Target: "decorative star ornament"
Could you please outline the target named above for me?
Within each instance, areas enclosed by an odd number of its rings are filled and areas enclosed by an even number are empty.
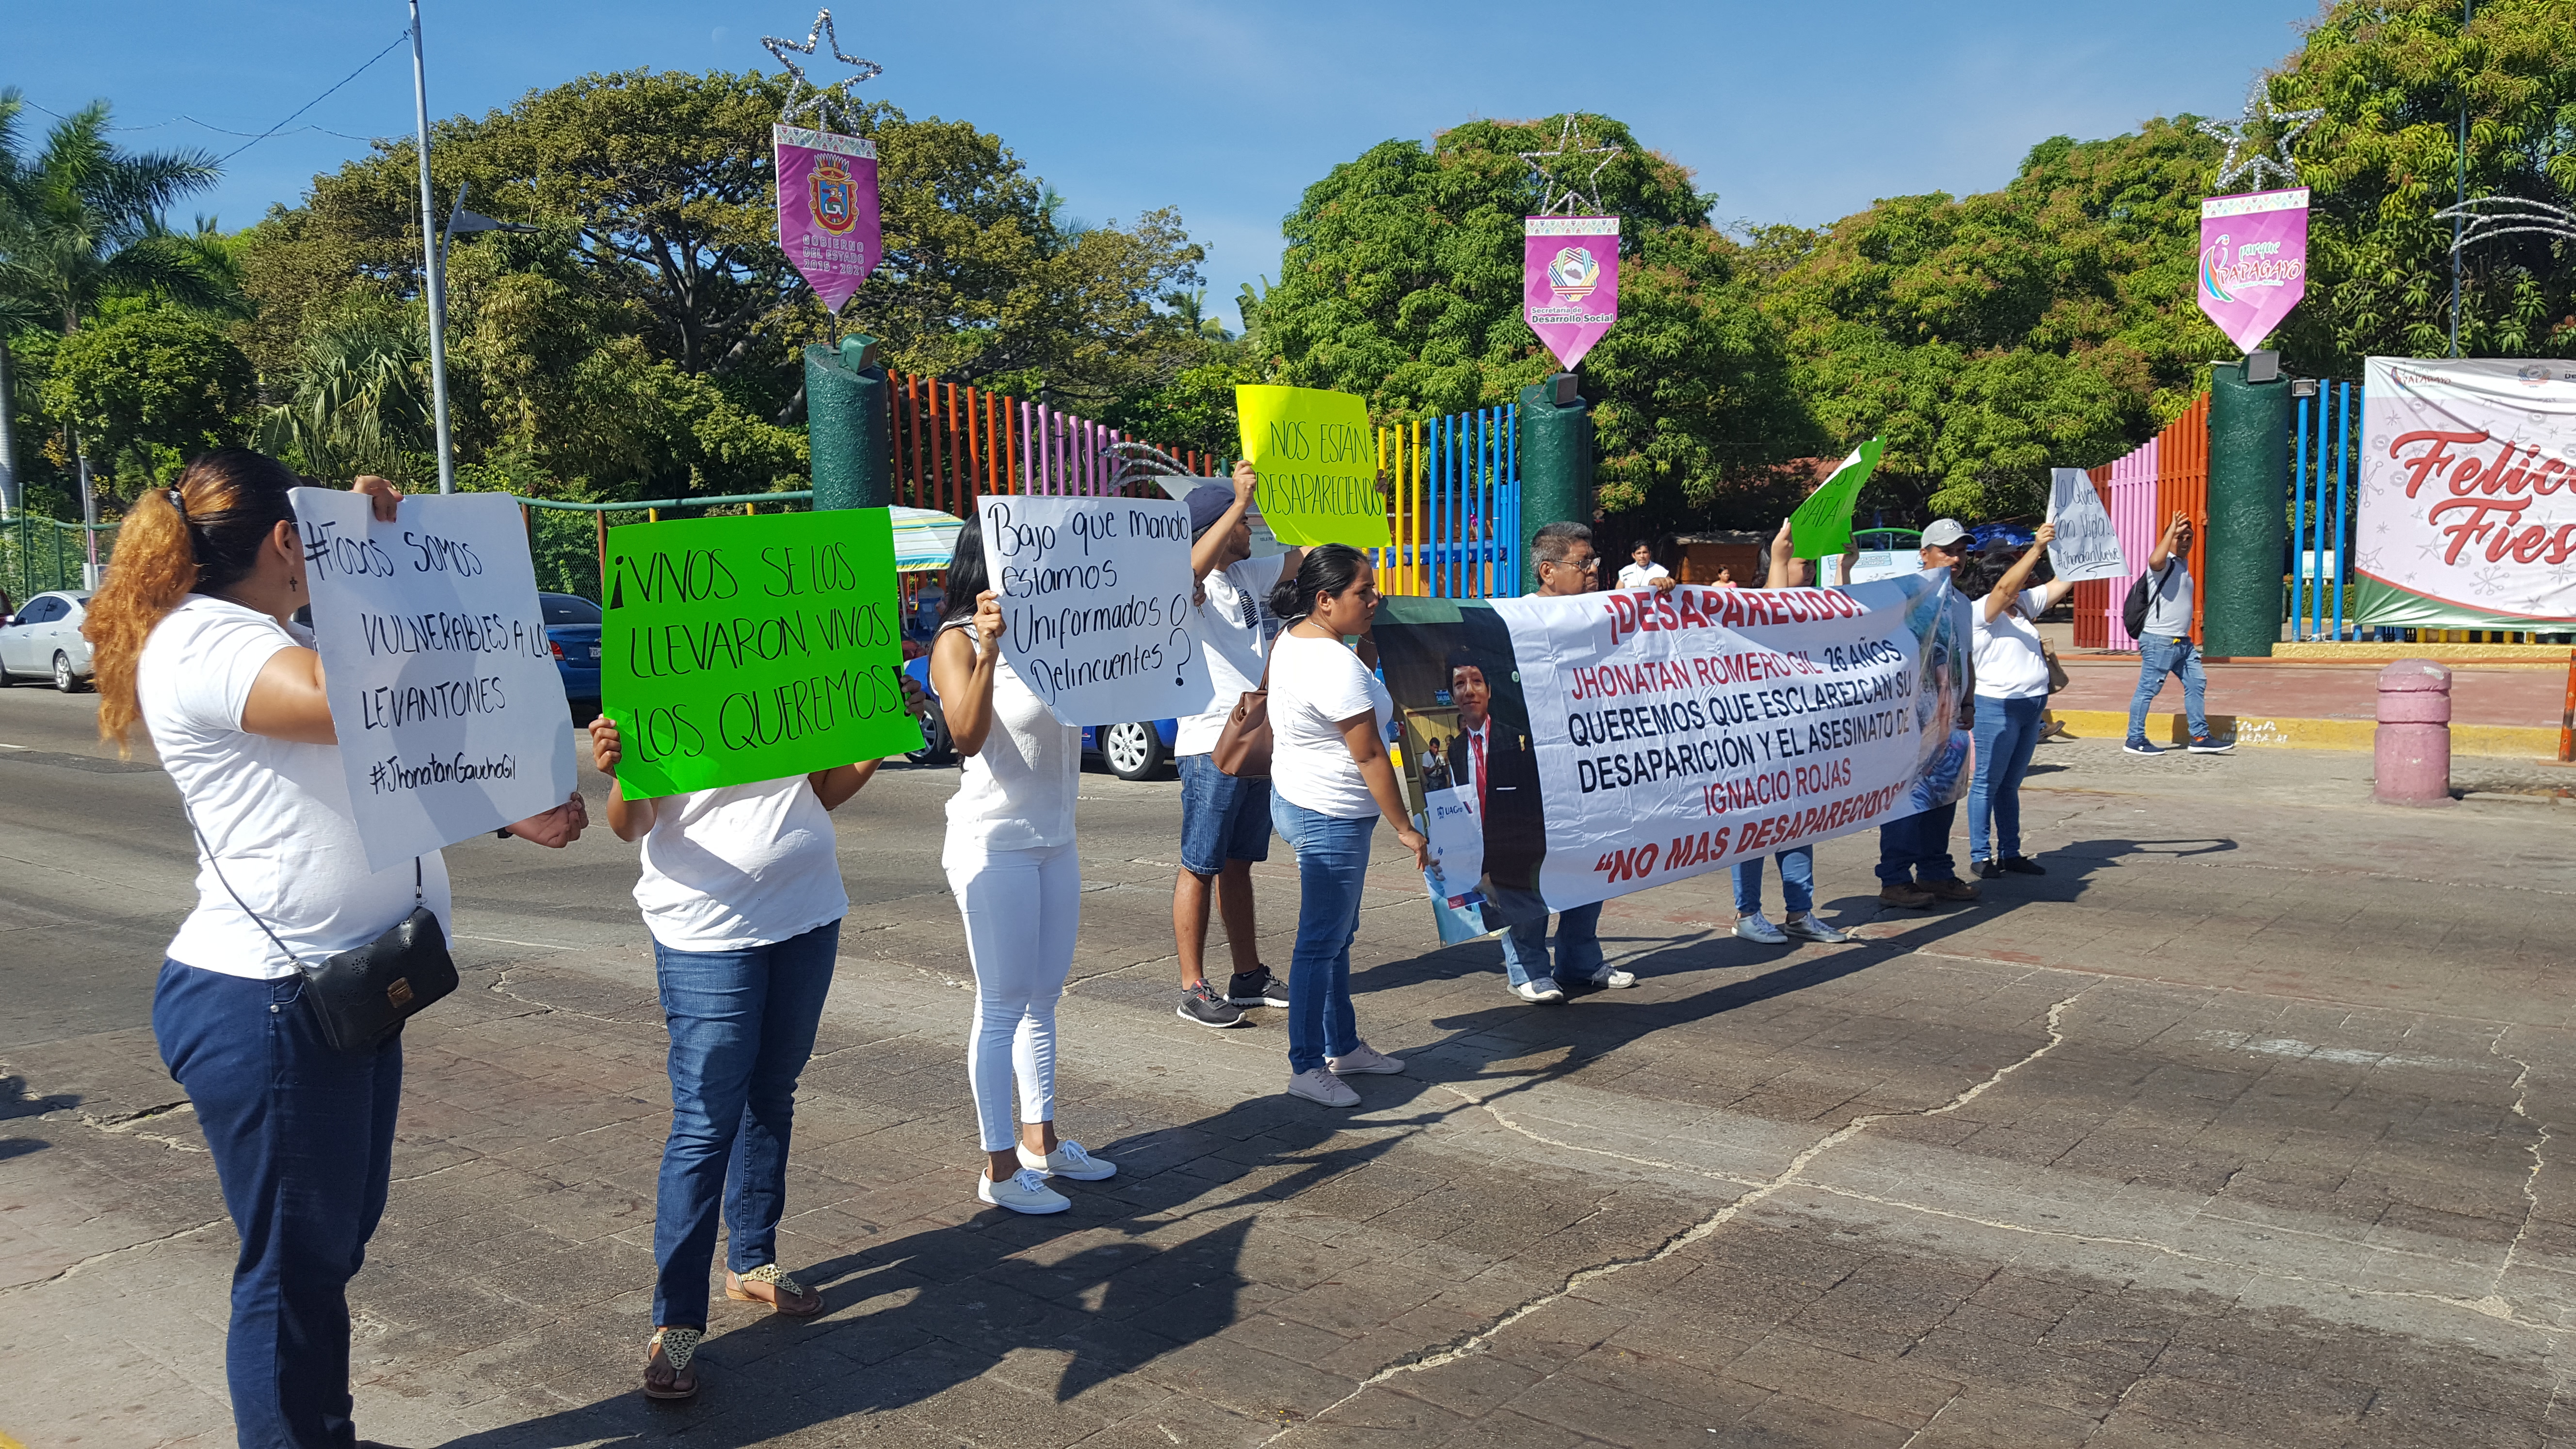
[[[2289,151],[2290,144],[2324,115],[2323,109],[2277,110],[2265,94],[2249,97],[2242,118],[2235,121],[2200,121],[2201,132],[2229,143],[2214,184],[2216,192],[2227,193],[2240,176],[2249,179],[2249,189],[2260,189],[2268,177],[2277,177],[2282,187],[2294,187],[2300,182],[2296,164]],[[2274,138],[2269,148],[2255,146],[2251,131],[2259,125],[2271,127]]]
[[[797,125],[802,120],[814,129],[847,134],[856,133],[860,105],[850,88],[882,74],[882,67],[871,61],[848,56],[839,48],[830,11],[822,8],[802,45],[777,37],[763,37],[762,44],[793,78],[794,86],[778,120],[783,125]],[[815,56],[819,42],[829,45],[832,58],[858,69],[858,73],[818,88],[791,55]]]
[[[1585,147],[1577,118],[1569,112],[1564,120],[1555,150],[1517,153],[1542,182],[1543,200],[1538,215],[1562,215],[1600,215],[1605,211],[1599,198],[1598,179],[1601,172],[1624,148],[1617,145]],[[1599,157],[1585,177],[1583,186],[1590,189],[1590,195],[1570,182],[1564,182],[1561,196],[1557,189],[1561,183],[1554,166],[1565,163],[1568,170],[1586,156]]]

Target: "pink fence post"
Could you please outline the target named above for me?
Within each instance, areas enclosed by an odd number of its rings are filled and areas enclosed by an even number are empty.
[[[2154,439],[2113,464],[2110,510],[2115,531],[2131,570],[2130,578],[2143,569],[2159,534],[2156,510],[2160,439]],[[2107,603],[2106,647],[2117,650],[2134,650],[2138,644],[2125,628],[2122,614],[2130,579],[2112,580]]]
[[[2451,673],[2445,666],[2432,660],[2412,659],[2392,663],[2379,672],[2374,750],[2374,796],[2381,803],[2415,806],[2450,806],[2450,761]]]

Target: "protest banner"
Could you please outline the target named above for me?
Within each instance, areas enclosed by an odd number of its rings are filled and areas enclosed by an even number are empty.
[[[2052,470],[2051,494],[2045,520],[2056,525],[2056,536],[2047,549],[2055,579],[2072,582],[2129,577],[2129,568],[2114,526],[2086,470],[2060,468]]]
[[[2201,209],[2201,245],[2196,296],[2200,308],[2241,351],[2250,352],[2287,317],[2305,293],[2309,190],[2299,188],[2206,198]]]
[[[1819,559],[1841,555],[1851,548],[1853,512],[1858,496],[1884,450],[1884,439],[1874,438],[1858,447],[1791,515],[1793,556],[1804,559]]]
[[[1667,595],[1615,593],[1470,601],[1387,598],[1373,628],[1396,713],[1407,797],[1438,849],[1441,802],[1468,795],[1481,828],[1475,906],[1487,931],[1537,912],[1582,905],[1893,820],[1960,798],[1970,781],[1970,732],[1956,727],[1964,650],[1946,577],[1918,573],[1841,590],[1677,588]],[[1444,854],[1430,888],[1446,940],[1467,864]]]
[[[1062,724],[1089,725],[1184,716],[1214,709],[1214,682],[1200,655],[1190,562],[1191,534],[1187,505],[1172,499],[1009,495],[978,498],[989,586],[1001,597],[1003,658]]]
[[[1615,322],[1617,313],[1620,217],[1530,216],[1525,219],[1524,320],[1567,370],[1573,369]]]
[[[577,780],[569,707],[543,622],[524,522],[512,500],[497,494],[407,496],[394,523],[376,522],[369,497],[337,490],[298,487],[291,495],[305,556],[314,630],[353,814],[373,872],[553,808],[569,799]]]
[[[609,528],[602,670],[603,708],[622,733],[623,753],[617,774],[629,798],[648,798],[791,776],[922,749],[921,729],[904,708],[891,523],[888,509],[872,508],[677,520]]]
[[[872,140],[781,125],[773,125],[780,246],[828,310],[836,314],[874,270],[882,254],[876,151]]]
[[[2374,357],[2366,360],[2362,453],[2354,534],[2352,619],[2362,627],[2533,629],[2576,621],[2576,363],[2563,360],[2433,360]]]
[[[1363,400],[1354,395],[1316,389],[1269,385],[1237,385],[1236,393],[1242,451],[1260,475],[1255,502],[1262,521],[1286,544],[1302,547],[1337,542],[1365,548],[1385,548],[1391,544],[1386,501],[1379,488],[1374,439]]]

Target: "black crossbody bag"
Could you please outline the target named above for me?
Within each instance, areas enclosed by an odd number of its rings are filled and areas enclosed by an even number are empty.
[[[454,991],[460,982],[438,918],[425,907],[422,859],[415,857],[415,905],[405,918],[369,942],[310,965],[297,958],[228,883],[209,844],[190,816],[191,829],[228,895],[294,965],[304,984],[301,996],[310,1005],[326,1042],[337,1051],[354,1054],[370,1051],[399,1033],[407,1019]]]

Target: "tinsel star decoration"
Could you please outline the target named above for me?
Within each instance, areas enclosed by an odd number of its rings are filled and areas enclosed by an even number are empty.
[[[1565,214],[1569,216],[1602,214],[1604,209],[1599,198],[1598,179],[1602,171],[1624,148],[1616,145],[1585,147],[1577,118],[1570,112],[1564,119],[1555,150],[1518,153],[1542,183],[1543,200],[1537,215]],[[1570,181],[1561,181],[1555,169],[1561,164],[1569,171],[1586,156],[1596,158],[1580,189]]]
[[[796,125],[801,121],[820,131],[855,134],[863,109],[850,89],[883,73],[881,65],[847,55],[839,48],[830,11],[822,8],[802,45],[779,37],[764,37],[761,42],[792,78],[794,85],[779,118],[781,124]],[[856,68],[858,73],[818,88],[792,56],[814,57],[818,52],[818,42],[829,46],[833,59]]]
[[[2242,118],[2235,121],[2200,121],[2201,132],[2229,143],[2214,184],[2214,191],[2226,194],[2241,176],[2250,180],[2247,190],[2261,189],[2267,177],[2277,177],[2282,187],[2295,187],[2299,181],[2297,167],[2289,152],[2290,144],[2324,115],[2323,109],[2283,110],[2275,108],[2265,94],[2249,97]],[[2255,131],[2268,128],[2272,138],[2268,147],[2259,143]]]

